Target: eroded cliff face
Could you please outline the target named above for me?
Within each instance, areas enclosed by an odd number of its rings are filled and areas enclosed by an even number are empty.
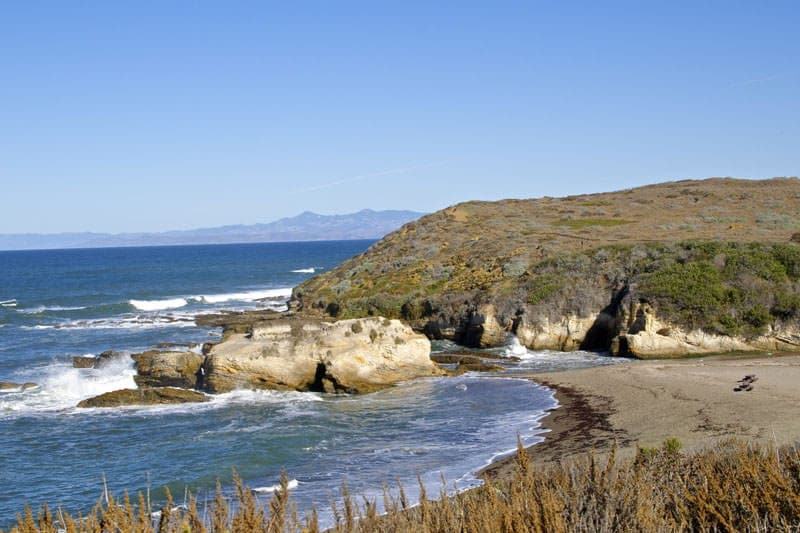
[[[567,316],[553,322],[547,317],[526,317],[509,327],[496,321],[494,310],[487,306],[483,308],[487,314],[480,319],[474,318],[474,322],[480,322],[490,333],[491,342],[485,340],[479,344],[486,346],[497,346],[507,342],[509,335],[516,335],[521,344],[532,350],[571,351],[581,349],[608,352],[612,355],[644,359],[685,357],[697,355],[755,351],[791,351],[800,349],[800,328],[795,324],[767,328],[763,333],[751,336],[741,335],[726,335],[685,327],[660,318],[650,304],[625,299],[612,316],[606,310],[583,317]],[[503,342],[494,344],[501,337]],[[471,335],[480,335],[476,330]]]

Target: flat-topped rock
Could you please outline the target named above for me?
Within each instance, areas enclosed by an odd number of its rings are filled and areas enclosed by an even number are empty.
[[[423,376],[442,375],[442,371],[430,360],[430,343],[424,335],[418,334],[399,320],[390,320],[378,317],[331,322],[286,318],[255,323],[246,333],[232,333],[222,342],[211,347],[205,362],[205,388],[212,392],[225,392],[239,388],[361,393],[374,391],[401,381]]]
[[[201,392],[171,387],[162,387],[158,388],[124,389],[102,394],[82,401],[78,404],[79,408],[114,407],[140,405],[160,405],[205,402],[209,401],[208,397]]]

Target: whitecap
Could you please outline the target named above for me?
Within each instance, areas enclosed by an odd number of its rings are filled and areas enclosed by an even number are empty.
[[[503,353],[504,356],[509,357],[518,357],[523,358],[529,354],[528,350],[519,340],[517,336],[512,336]]]
[[[32,326],[20,326],[21,329],[30,330],[75,329],[146,329],[176,327],[191,327],[195,325],[193,316],[168,314],[151,316],[143,315],[125,315],[116,317],[68,321],[55,324],[40,324]]]
[[[146,311],[155,311],[179,308],[187,305],[188,301],[184,298],[170,298],[172,299],[154,300],[139,300],[131,299],[128,303],[139,310]]]
[[[297,269],[290,271],[293,273],[315,273],[315,267],[307,267],[309,268],[303,268]]]
[[[11,300],[0,301],[0,306],[5,307],[16,307],[17,305],[17,300],[15,299],[9,299]]]
[[[36,307],[32,308],[17,309],[18,312],[26,314],[39,314],[44,313],[50,311],[65,311],[82,310],[87,308],[83,306],[47,306],[41,305]]]
[[[115,390],[137,388],[134,378],[136,373],[133,360],[128,357],[121,357],[111,361],[99,369],[78,369],[65,362],[51,364],[45,367],[35,368],[25,375],[24,380],[38,383],[39,387],[10,397],[6,395],[0,403],[0,413],[6,412],[27,413],[61,411],[75,407],[79,401]]]
[[[273,493],[278,491],[282,488],[280,484],[261,487],[255,487],[251,489],[253,492],[262,494],[267,493]],[[287,488],[288,490],[292,490],[298,487],[300,481],[293,479],[288,481]]]
[[[214,304],[232,301],[251,302],[266,299],[286,299],[290,297],[292,293],[292,288],[279,288],[275,289],[266,289],[243,292],[215,294],[194,296],[189,299],[194,300],[209,304]]]

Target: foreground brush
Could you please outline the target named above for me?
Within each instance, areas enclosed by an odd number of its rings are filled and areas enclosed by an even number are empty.
[[[797,448],[776,448],[731,441],[693,453],[682,453],[679,441],[668,439],[660,449],[640,449],[634,458],[617,462],[615,450],[602,459],[592,454],[567,462],[543,466],[535,465],[520,445],[515,471],[509,480],[491,483],[449,498],[443,488],[438,500],[429,500],[422,485],[419,505],[410,507],[401,487],[396,498],[385,489],[382,503],[387,513],[379,515],[377,501],[365,499],[361,505],[343,487],[341,503],[333,506],[334,532],[475,532],[494,531],[517,532],[628,531],[796,531],[800,526],[800,453]],[[170,496],[161,510],[154,515],[142,494],[135,506],[125,494],[121,502],[109,496],[107,502],[100,503],[86,516],[72,516],[60,510],[54,513],[45,506],[35,518],[30,508],[26,508],[11,531],[23,533],[44,532],[211,532],[316,532],[320,530],[316,512],[301,520],[289,496],[289,477],[282,475],[281,484],[266,507],[259,505],[252,492],[236,477],[236,499],[229,503],[218,486],[216,499],[200,512],[196,500],[190,496],[185,506],[175,506]]]

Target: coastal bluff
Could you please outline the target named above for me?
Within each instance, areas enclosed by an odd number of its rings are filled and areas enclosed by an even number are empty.
[[[671,182],[613,192],[554,198],[462,203],[412,221],[337,268],[309,279],[294,290],[289,307],[300,315],[342,319],[382,316],[401,319],[432,339],[448,339],[469,347],[493,347],[503,345],[512,333],[529,349],[592,350],[640,358],[676,357],[719,352],[796,350],[800,345],[800,180],[793,178],[754,180],[717,178]]]

